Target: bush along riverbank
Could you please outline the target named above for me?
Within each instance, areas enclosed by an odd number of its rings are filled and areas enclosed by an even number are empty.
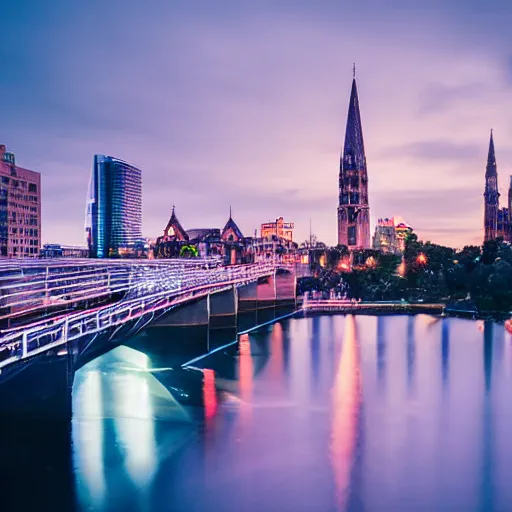
[[[416,302],[445,303],[449,314],[475,315],[481,318],[508,319],[512,310],[512,245],[500,239],[484,243],[483,247],[467,246],[459,251],[451,248],[417,240],[416,234],[411,234],[406,241],[403,257],[371,251],[363,251],[354,257],[355,261],[365,261],[349,271],[340,271],[336,265],[316,265],[312,269],[312,276],[298,279],[297,292],[300,296],[306,291],[315,291],[327,298],[331,295],[366,301],[402,300]]]

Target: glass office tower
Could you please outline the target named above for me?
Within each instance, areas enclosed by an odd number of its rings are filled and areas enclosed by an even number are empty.
[[[121,257],[129,257],[134,255],[142,242],[142,175],[141,170],[119,159],[102,155],[95,155],[88,193],[86,216],[86,234],[90,257],[98,258]]]

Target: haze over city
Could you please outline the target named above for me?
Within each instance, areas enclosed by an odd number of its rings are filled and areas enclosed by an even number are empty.
[[[154,237],[162,233],[174,203],[186,228],[223,226],[231,203],[238,226],[249,236],[263,222],[282,215],[295,222],[297,242],[309,237],[309,218],[320,241],[336,244],[339,156],[343,143],[353,62],[357,62],[357,77],[368,167],[372,233],[377,217],[401,215],[423,239],[452,246],[481,243],[483,235],[483,186],[490,127],[494,129],[499,182],[505,196],[512,168],[512,61],[510,51],[512,14],[506,1],[457,1],[385,2],[373,0],[343,7],[339,2],[226,2],[212,6],[210,2],[88,2],[87,8],[59,0],[47,5],[32,1],[3,5],[0,50],[3,71],[0,86],[2,102],[1,140],[16,152],[19,165],[42,172],[43,242],[83,244],[85,200],[94,152],[117,156],[143,168],[144,235]]]

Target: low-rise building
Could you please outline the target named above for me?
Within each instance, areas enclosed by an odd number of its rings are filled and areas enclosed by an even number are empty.
[[[405,223],[405,221],[399,217],[394,217],[390,218],[382,218],[378,220],[373,239],[373,249],[385,253],[400,254],[404,251],[406,238],[412,231],[412,227]]]
[[[285,222],[282,216],[274,222],[272,222],[261,224],[260,235],[262,239],[267,239],[272,236],[276,236],[277,238],[289,240],[291,242],[293,241],[293,237],[294,223],[290,222]]]

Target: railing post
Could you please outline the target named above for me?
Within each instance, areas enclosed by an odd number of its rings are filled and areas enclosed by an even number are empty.
[[[23,359],[27,357],[27,332],[23,332],[22,335],[22,357]]]

